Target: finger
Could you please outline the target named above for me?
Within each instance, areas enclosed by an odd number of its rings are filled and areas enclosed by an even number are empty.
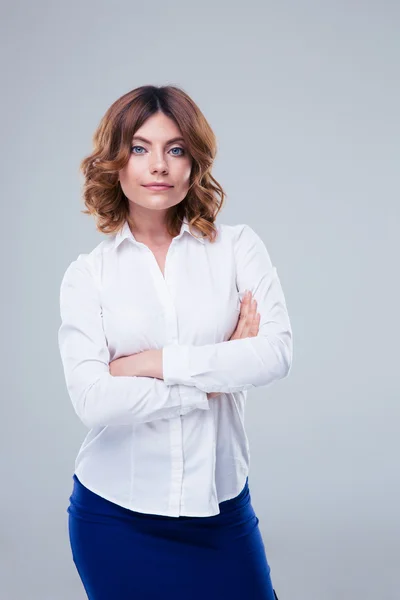
[[[246,325],[248,313],[249,313],[249,309],[251,298],[251,291],[245,295],[241,304],[239,318],[235,333],[235,337],[240,338],[243,334],[244,329]]]
[[[250,329],[250,335],[253,336],[257,336],[259,331],[260,318],[260,314],[258,313],[257,313],[253,321],[252,325]]]
[[[246,323],[244,329],[246,336],[249,336],[254,335],[253,330],[254,325],[254,321],[256,317],[257,305],[257,303],[255,299],[253,299],[246,319]]]
[[[248,333],[249,317],[251,306],[251,294],[249,294],[244,301],[238,325],[238,335],[241,337],[246,337],[247,333]]]
[[[240,318],[242,318],[247,314],[248,310],[251,300],[251,292],[246,293],[241,301],[240,312]]]
[[[246,315],[246,320],[249,327],[252,323],[256,314],[257,308],[257,303],[255,299],[252,299],[252,300],[249,306],[248,311]]]
[[[254,314],[256,307],[252,302],[252,293],[249,289],[244,296],[240,308],[240,312],[238,322],[234,333],[230,339],[240,339],[249,336],[250,329],[252,322],[254,318]]]

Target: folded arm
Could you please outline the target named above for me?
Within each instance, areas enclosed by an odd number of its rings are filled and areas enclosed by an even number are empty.
[[[292,331],[284,296],[276,268],[272,264],[269,254],[263,241],[249,225],[238,225],[234,245],[236,267],[236,282],[239,293],[249,289],[257,301],[257,307],[261,317],[258,336],[232,340],[200,346],[172,344],[163,347],[163,378],[167,385],[183,384],[195,387],[206,392],[234,392],[269,384],[288,375],[292,361]]]
[[[103,327],[98,291],[88,264],[81,254],[77,260],[72,262],[66,270],[60,288],[60,303],[61,325],[58,331],[58,343],[68,392],[76,413],[83,423],[90,428],[97,426],[137,423],[175,417],[185,414],[194,409],[209,409],[207,394],[200,390],[180,384],[168,386],[163,380],[151,377],[127,376],[112,377],[109,370],[110,356]]]

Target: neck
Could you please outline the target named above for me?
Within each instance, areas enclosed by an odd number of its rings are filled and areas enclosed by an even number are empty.
[[[155,245],[161,245],[171,241],[171,237],[167,231],[166,218],[166,211],[146,210],[140,210],[141,207],[137,207],[134,211],[130,211],[127,220],[132,233],[137,241],[152,243]]]

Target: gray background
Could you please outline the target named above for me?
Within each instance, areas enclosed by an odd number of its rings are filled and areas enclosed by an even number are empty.
[[[122,94],[142,84],[176,84],[182,86],[200,106],[217,135],[219,150],[214,173],[229,195],[218,222],[249,224],[263,237],[281,278],[294,331],[294,362],[288,379],[248,393],[247,427],[252,453],[250,478],[252,501],[259,518],[275,588],[280,600],[397,600],[400,551],[399,505],[399,286],[399,3],[386,1],[201,2],[19,2],[14,0],[1,4],[2,214],[3,273],[0,586],[1,600],[81,600],[86,597],[71,558],[67,529],[67,513],[75,456],[87,430],[75,416],[66,391],[57,344],[60,281],[67,264],[102,241],[91,217],[84,216],[78,163],[91,149],[91,136],[106,108]]]

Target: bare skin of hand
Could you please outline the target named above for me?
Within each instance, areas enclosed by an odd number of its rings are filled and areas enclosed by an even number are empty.
[[[258,335],[260,320],[260,315],[257,311],[257,301],[253,298],[251,292],[247,291],[242,301],[241,306],[238,323],[235,330],[229,339],[230,340],[247,338],[248,337],[254,337]],[[207,394],[208,398],[213,398],[219,396],[220,392],[209,392]]]
[[[151,349],[130,355],[121,357],[110,362],[109,367],[110,374],[114,376],[139,376],[156,377],[163,380],[162,365],[162,349]]]

